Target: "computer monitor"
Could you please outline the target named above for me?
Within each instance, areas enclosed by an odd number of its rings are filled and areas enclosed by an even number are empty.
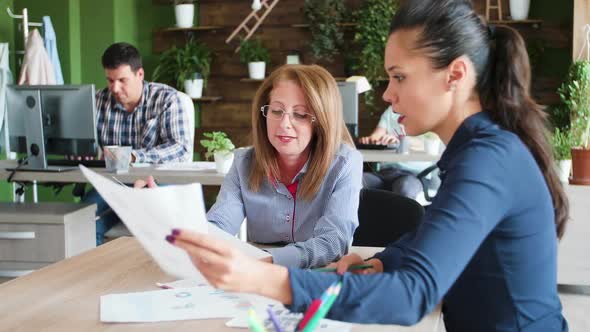
[[[35,85],[23,86],[9,85],[7,91],[7,122],[10,141],[10,151],[28,154],[28,165],[21,167],[23,169],[37,169],[55,171],[59,172],[60,168],[47,167],[47,154],[86,156],[95,156],[98,150],[96,124],[95,90],[94,85],[86,85]]]
[[[358,95],[355,82],[337,82],[339,90],[341,95],[343,107],[343,115],[345,123],[352,137],[354,138],[358,137]]]

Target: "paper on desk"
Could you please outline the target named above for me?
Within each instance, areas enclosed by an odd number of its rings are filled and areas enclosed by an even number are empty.
[[[247,308],[252,304],[233,295],[215,289],[210,286],[202,286],[204,287],[160,290],[145,292],[106,295],[100,297],[100,321],[105,322],[150,322],[197,319],[229,318],[234,317],[247,310]]]
[[[83,174],[125,224],[131,232],[165,272],[179,278],[185,278],[200,277],[201,275],[192,263],[187,253],[165,241],[165,237],[169,234],[173,228],[186,229],[207,233],[208,225],[203,202],[201,185],[197,183],[187,185],[167,186],[150,189],[135,189],[115,183],[100,175],[80,165]]]

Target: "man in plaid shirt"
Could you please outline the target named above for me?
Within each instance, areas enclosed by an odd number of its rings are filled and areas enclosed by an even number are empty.
[[[144,71],[140,53],[134,46],[127,43],[115,43],[107,48],[102,57],[102,63],[108,83],[108,87],[96,93],[97,117],[97,131],[99,144],[103,147],[109,145],[132,146],[131,162],[145,163],[186,162],[190,157],[189,150],[191,143],[188,114],[182,109],[176,90],[164,84],[144,81]],[[83,201],[97,203],[97,246],[104,242],[104,234],[120,220],[94,189],[83,196]]]

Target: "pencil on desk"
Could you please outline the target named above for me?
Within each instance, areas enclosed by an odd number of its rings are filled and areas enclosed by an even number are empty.
[[[258,319],[253,309],[250,308],[248,311],[248,317],[249,327],[251,331],[258,332],[267,332],[263,325],[262,324]]]
[[[279,321],[273,311],[272,306],[267,307],[267,309],[269,316],[269,317],[274,327],[276,332],[283,332],[283,331],[280,325]]]
[[[320,307],[315,314],[309,321],[305,326],[301,332],[310,332],[314,331],[321,321],[326,315],[337,298],[342,287],[341,281],[335,288],[333,288],[331,293],[327,300]]]
[[[358,265],[352,265],[348,267],[347,271],[353,271],[362,270],[366,269],[373,268],[373,265],[369,264],[362,264]],[[312,271],[321,272],[336,272],[337,270],[336,268],[330,267],[321,267],[323,268],[318,268],[312,269]]]

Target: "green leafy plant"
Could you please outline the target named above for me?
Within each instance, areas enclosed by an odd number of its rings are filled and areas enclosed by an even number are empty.
[[[205,156],[208,160],[215,152],[230,152],[234,150],[235,146],[224,132],[208,132],[203,134],[207,139],[200,140],[200,144],[207,149]]]
[[[317,59],[322,59],[330,62],[333,61],[333,57],[339,53],[339,50],[343,44],[343,33],[339,24],[342,23],[345,13],[345,9],[344,2],[340,0],[305,0],[304,5],[304,10],[305,20],[310,26],[310,30],[312,38],[310,45],[312,55]]]
[[[268,49],[262,45],[262,41],[258,38],[254,39],[242,40],[240,44],[239,54],[241,62],[246,64],[251,62],[255,62],[264,61],[268,65],[270,62],[270,54]]]
[[[571,160],[571,134],[569,130],[560,130],[559,128],[555,128],[551,141],[553,148],[554,156],[555,160]]]
[[[380,78],[384,76],[384,54],[385,46],[389,33],[389,28],[393,17],[397,9],[397,1],[391,0],[367,0],[363,2],[362,7],[354,13],[355,20],[357,24],[357,29],[354,37],[354,41],[360,48],[360,52],[358,52],[355,69],[362,75],[366,76],[373,87],[378,86]],[[374,102],[375,98],[374,89],[365,94],[365,102],[370,106],[374,107]]]
[[[558,90],[558,93],[564,106],[567,110],[569,117],[571,138],[572,146],[582,148],[588,150],[590,141],[590,61],[576,61],[571,65],[567,76],[565,80]]]
[[[160,81],[173,84],[179,89],[183,89],[184,80],[202,77],[204,80],[204,86],[206,86],[207,80],[210,73],[210,68],[212,57],[210,50],[204,44],[192,41],[179,48],[174,46],[161,54],[159,62],[152,75],[152,81]],[[195,73],[199,74],[195,77]]]

